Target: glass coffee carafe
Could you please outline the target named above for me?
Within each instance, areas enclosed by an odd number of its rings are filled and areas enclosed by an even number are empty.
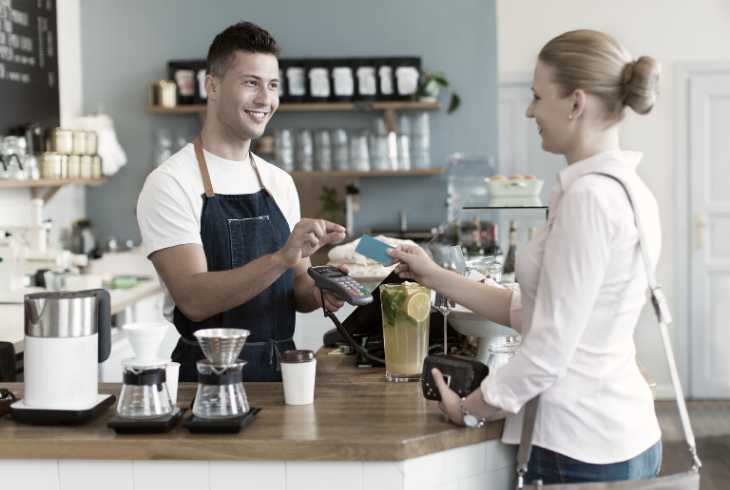
[[[242,384],[242,370],[246,363],[242,361],[223,366],[216,366],[206,359],[197,362],[197,368],[199,375],[198,387],[193,406],[193,414],[198,417],[205,418],[224,418],[241,416],[247,413],[250,407]]]
[[[423,363],[428,351],[430,310],[431,302],[431,290],[413,282],[405,282],[401,284],[382,284],[379,289],[381,302],[383,331],[385,354],[386,380],[393,382],[414,381],[420,380]]]
[[[117,406],[117,414],[122,417],[129,418],[140,418],[159,417],[171,415],[175,409],[170,397],[166,382],[166,361],[159,362],[143,363],[133,358],[123,360],[123,384]]]

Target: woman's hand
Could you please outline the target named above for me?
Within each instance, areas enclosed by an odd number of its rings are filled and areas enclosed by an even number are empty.
[[[462,402],[458,394],[451,389],[446,383],[441,372],[437,368],[433,368],[432,375],[439,392],[442,400],[439,404],[440,409],[448,418],[453,423],[460,426],[464,426],[462,407]],[[482,395],[481,388],[477,388],[464,399],[463,406],[469,413],[484,418],[489,421],[505,418],[506,413],[494,406],[487,404]]]
[[[441,397],[441,402],[439,403],[439,407],[444,414],[453,423],[460,426],[464,426],[460,398],[457,393],[452,390],[446,383],[440,370],[434,367],[431,372],[433,378]]]
[[[388,254],[399,262],[395,270],[400,278],[414,280],[424,286],[431,288],[438,282],[436,278],[443,269],[434,262],[421,247],[407,244],[399,247],[388,250]]]

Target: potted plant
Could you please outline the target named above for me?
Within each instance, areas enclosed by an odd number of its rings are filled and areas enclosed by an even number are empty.
[[[418,97],[423,100],[436,100],[442,89],[450,89],[450,95],[447,110],[448,115],[454,112],[460,107],[461,99],[459,95],[451,89],[450,83],[446,78],[443,72],[433,72],[423,71],[417,93]]]
[[[338,199],[338,193],[336,187],[323,186],[319,197],[320,205],[321,205],[320,214],[323,218],[336,223],[343,223],[345,220],[345,201]]]

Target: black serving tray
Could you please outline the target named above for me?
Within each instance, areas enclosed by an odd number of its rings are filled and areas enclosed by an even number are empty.
[[[191,415],[184,419],[183,426],[188,429],[191,433],[215,433],[219,434],[226,433],[238,433],[252,422],[261,409],[252,406],[247,413],[239,417],[216,419],[210,419],[202,418]]]
[[[179,422],[185,410],[178,407],[174,413],[166,416],[160,417],[141,418],[137,419],[116,415],[108,421],[107,426],[112,429],[118,434],[131,434],[162,433],[167,432],[173,429]]]
[[[95,418],[108,409],[116,400],[116,396],[112,395],[100,394],[98,403],[94,406],[90,408],[82,410],[71,410],[39,409],[26,407],[23,400],[13,403],[10,407],[10,413],[13,419],[18,422],[37,425],[79,425],[87,422]]]

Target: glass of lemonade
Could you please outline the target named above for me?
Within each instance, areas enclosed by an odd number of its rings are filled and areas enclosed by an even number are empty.
[[[406,282],[399,284],[382,284],[379,289],[380,293],[385,354],[386,380],[393,382],[416,381],[420,380],[424,360],[427,355],[429,338],[429,326],[431,299],[431,290],[413,282]]]

